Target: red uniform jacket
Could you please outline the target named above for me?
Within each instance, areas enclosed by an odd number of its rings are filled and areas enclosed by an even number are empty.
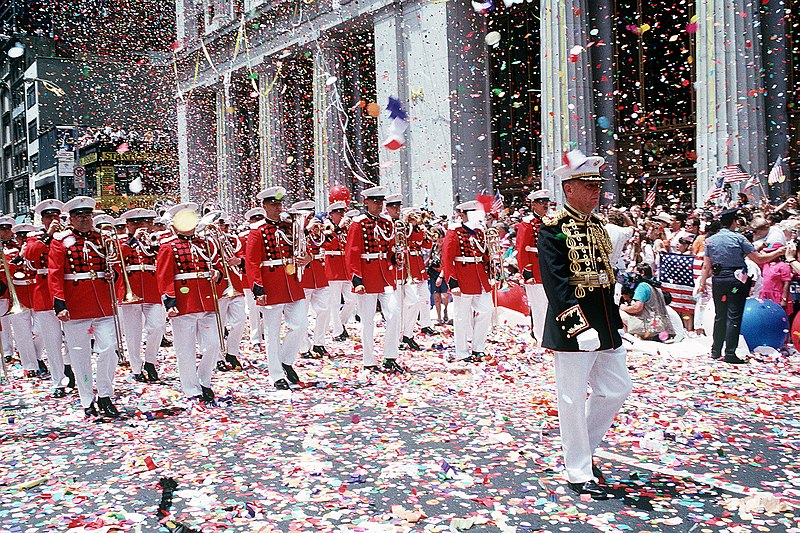
[[[427,281],[429,277],[423,260],[422,253],[422,249],[430,249],[432,245],[431,241],[426,237],[425,233],[416,227],[412,227],[411,233],[409,235],[407,240],[408,244],[408,253],[406,259],[406,268],[410,274],[411,279],[416,283]]]
[[[541,277],[538,257],[537,238],[541,219],[534,214],[524,219],[517,226],[517,235],[516,244],[518,268],[525,279],[532,279],[534,283],[541,284]]]
[[[36,272],[31,263],[25,260],[21,254],[19,248],[5,248],[6,260],[11,274],[14,287],[19,303],[27,309],[33,309],[33,297],[35,289],[36,279]],[[4,296],[9,297],[9,291],[6,291]],[[4,276],[3,283],[7,282]]]
[[[463,294],[480,294],[491,290],[487,273],[488,257],[485,246],[485,237],[482,229],[471,230],[463,224],[454,229],[450,228],[446,233],[442,253],[442,264],[444,276],[451,288],[459,287]]]
[[[322,247],[325,253],[325,273],[329,281],[350,281],[350,277],[348,273],[345,261],[345,255],[347,232],[342,229],[337,227],[332,235],[328,236]]]
[[[277,221],[266,220],[257,227],[251,230],[247,239],[246,266],[248,275],[252,281],[254,296],[265,294],[267,298],[267,305],[275,305],[289,303],[304,299],[304,292],[297,278],[295,265],[290,237],[279,225]]]
[[[301,281],[301,286],[305,289],[313,289],[328,287],[328,279],[325,270],[325,255],[322,246],[327,238],[322,234],[317,240],[311,235],[307,233],[307,252],[311,255],[312,259],[304,270]]]
[[[112,300],[110,286],[111,280],[107,278],[105,252],[100,234],[96,229],[83,234],[73,230],[66,230],[55,234],[50,246],[47,280],[50,292],[54,300],[53,305],[57,313],[66,308],[69,312],[71,320],[107,317],[112,315]]]
[[[156,272],[156,261],[158,250],[146,243],[141,242],[131,235],[125,242],[121,244],[126,267],[126,271],[134,294],[143,300],[138,303],[155,304],[162,303]],[[121,302],[125,295],[124,280],[120,275],[117,280],[117,299]]]
[[[46,311],[53,310],[53,301],[48,284],[48,259],[52,238],[48,233],[38,236],[29,236],[23,251],[23,255],[26,260],[29,261],[36,274],[36,284],[34,285],[32,307],[33,311]]]
[[[345,255],[348,271],[354,286],[364,285],[366,293],[383,293],[396,288],[394,246],[395,242],[394,225],[391,219],[386,215],[374,216],[367,214],[355,217],[349,229],[346,246]]]
[[[246,258],[247,238],[249,234],[249,231],[239,233],[238,238],[240,245],[238,251],[236,252],[236,256],[243,260],[242,261],[238,268],[240,273],[240,278],[242,282],[243,288],[252,289],[253,281],[248,274],[246,263]]]
[[[9,240],[0,242],[0,244],[7,253],[11,254],[6,258],[7,262],[19,253],[18,245],[15,239],[11,239]],[[10,297],[9,290],[6,289],[0,296],[0,299],[5,300],[9,300]],[[7,281],[4,273],[0,271],[0,281],[5,285],[7,285]]]
[[[162,240],[157,257],[157,276],[159,291],[164,299],[174,299],[179,315],[202,312],[215,312],[211,284],[211,271],[217,267],[214,261],[210,260],[205,242],[200,238],[193,236],[189,237],[176,235]],[[221,291],[218,285],[217,290]]]

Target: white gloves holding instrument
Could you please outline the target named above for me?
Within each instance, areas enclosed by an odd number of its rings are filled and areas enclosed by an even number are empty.
[[[578,344],[578,349],[581,351],[595,351],[600,348],[601,344],[598,331],[593,328],[591,328],[578,334],[576,337]]]

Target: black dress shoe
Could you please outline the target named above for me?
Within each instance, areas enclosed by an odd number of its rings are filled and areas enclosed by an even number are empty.
[[[71,365],[64,365],[64,374],[68,379],[67,388],[75,388],[76,385],[74,372],[73,371]]]
[[[385,359],[383,363],[383,368],[385,372],[399,374],[404,374],[407,370],[397,363],[395,359]]]
[[[283,370],[289,382],[296,384],[301,382],[300,381],[299,377],[296,372],[291,365],[284,364],[282,363]]]
[[[350,336],[346,329],[346,328],[343,327],[343,329],[342,333],[334,337],[333,340],[338,341],[343,341],[349,338]]]
[[[477,363],[481,362],[481,360],[480,356],[470,355],[465,358],[461,359],[460,362],[471,363]]]
[[[307,351],[300,354],[299,357],[303,359],[314,359],[315,357],[312,353],[311,351]]]
[[[438,332],[431,327],[427,326],[422,328],[421,329],[421,333],[425,334],[426,335],[436,335],[437,333]]]
[[[405,344],[409,349],[413,350],[418,351],[422,349],[420,345],[412,338],[405,336],[403,336],[401,342]]]
[[[376,365],[369,365],[364,367],[364,370],[371,372],[379,372],[379,367]]]
[[[146,373],[147,377],[150,382],[159,382],[159,377],[156,368],[154,364],[149,362],[146,362],[143,367],[144,372]]]
[[[138,374],[134,374],[133,377],[136,382],[145,383],[149,382],[148,381],[144,374],[140,373]]]
[[[590,480],[582,483],[568,483],[569,488],[580,495],[585,494],[590,495],[592,499],[599,500],[605,500],[609,498],[608,493],[594,481]]]
[[[726,355],[723,360],[725,363],[734,364],[745,364],[748,362],[745,360],[741,359],[734,355],[735,356],[728,356]]]
[[[116,418],[120,416],[119,412],[116,408],[111,401],[110,397],[98,397],[97,404],[99,410],[104,416],[112,418]]]
[[[99,414],[94,402],[92,402],[89,407],[84,408],[85,418],[87,418],[99,416]]]
[[[40,371],[38,370],[25,370],[24,373],[24,377],[30,379],[34,378],[38,378],[40,375]]]
[[[201,385],[202,394],[202,398],[201,398],[204,403],[213,403],[215,398],[214,392],[211,388],[207,387]]]
[[[606,480],[604,475],[598,466],[593,463],[592,466],[592,473],[599,483],[605,483]]]
[[[162,337],[160,345],[162,347],[171,347],[173,346],[173,342],[167,338],[166,337]]]
[[[225,361],[218,360],[216,364],[216,369],[221,372],[226,372],[229,370],[228,366]]]
[[[53,392],[52,397],[55,398],[62,398],[66,397],[66,392],[65,388],[61,387],[57,387]]]
[[[43,360],[38,360],[38,364],[40,375],[41,376],[49,376],[50,374],[49,370],[46,364]]]
[[[719,359],[723,356],[720,354],[715,354],[713,353],[710,355],[712,359]]]
[[[280,390],[290,390],[290,386],[286,379],[281,379],[277,380],[274,384],[275,389]]]
[[[231,354],[226,354],[224,358],[233,371],[242,371],[242,366],[240,362],[236,356]]]
[[[312,347],[312,353],[316,354],[318,359],[319,358],[328,357],[331,355],[329,353],[324,346],[318,345],[316,345]]]

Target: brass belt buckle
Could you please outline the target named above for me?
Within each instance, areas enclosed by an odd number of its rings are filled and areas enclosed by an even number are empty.
[[[96,280],[97,278],[97,273],[94,271],[90,271],[89,274],[89,278],[92,280]]]
[[[607,272],[602,272],[598,273],[598,282],[602,285],[608,285],[609,283],[609,277]]]

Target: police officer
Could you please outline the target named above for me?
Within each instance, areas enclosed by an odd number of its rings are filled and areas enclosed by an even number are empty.
[[[720,231],[705,240],[705,254],[702,273],[699,282],[700,291],[707,295],[706,281],[710,275],[712,279],[712,296],[714,301],[715,313],[711,358],[721,359],[724,345],[724,361],[733,364],[741,364],[747,362],[736,356],[744,308],[753,280],[748,277],[745,257],[758,264],[768,263],[785,252],[783,246],[771,252],[755,251],[753,244],[740,234],[735,232],[738,209],[723,210],[719,216],[721,227]]]
[[[541,343],[542,339],[547,308],[547,297],[542,284],[539,263],[537,241],[538,234],[543,218],[548,212],[550,200],[550,190],[543,189],[529,193],[528,198],[531,203],[532,214],[524,218],[518,227],[516,244],[518,268],[523,277],[525,290],[531,312],[532,328],[532,333],[537,341]]]
[[[626,364],[626,352],[619,334],[622,323],[613,296],[615,279],[609,255],[612,247],[602,219],[592,212],[598,207],[603,179],[599,172],[604,162],[603,157],[576,157],[574,166],[564,165],[554,170],[554,176],[561,179],[566,206],[551,217],[544,217],[537,240],[539,264],[548,307],[541,346],[554,350],[559,421],[568,487],[578,494],[586,494],[595,499],[607,499],[607,492],[594,480],[603,481],[602,473],[593,465],[592,456],[631,390],[631,383]],[[593,387],[587,400],[588,383]]]

